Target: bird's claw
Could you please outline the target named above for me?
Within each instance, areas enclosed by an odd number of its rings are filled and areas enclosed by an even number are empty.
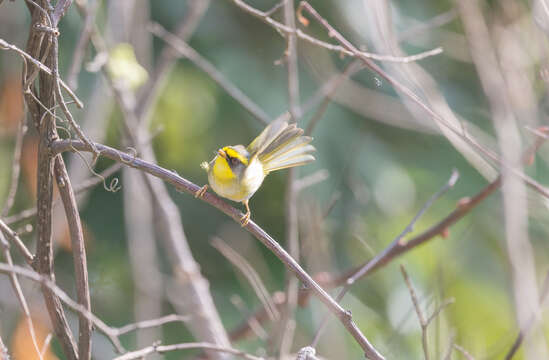
[[[208,185],[206,184],[197,191],[195,193],[195,198],[202,198],[203,196],[206,192],[208,188]]]
[[[248,212],[245,214],[240,218],[241,226],[244,227],[249,223],[251,215],[251,212]]]

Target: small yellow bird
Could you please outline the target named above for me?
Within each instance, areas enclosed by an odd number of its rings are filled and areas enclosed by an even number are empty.
[[[290,124],[283,118],[279,118],[267,126],[256,139],[254,139],[246,148],[242,145],[226,146],[218,150],[216,156],[209,162],[202,162],[201,167],[208,172],[208,181],[213,190],[220,196],[237,202],[241,202],[245,205],[247,212],[241,219],[242,227],[248,224],[251,215],[249,200],[261,185],[266,175],[273,171],[303,165],[316,159],[310,154],[316,150],[310,143],[313,138],[303,135],[303,130],[294,124]],[[209,185],[204,185],[194,196],[201,197],[206,191]]]

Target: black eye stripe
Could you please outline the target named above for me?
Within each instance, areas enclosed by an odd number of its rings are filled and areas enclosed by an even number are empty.
[[[237,165],[239,162],[240,161],[236,158],[232,157],[231,159],[230,157],[230,160],[233,165]]]

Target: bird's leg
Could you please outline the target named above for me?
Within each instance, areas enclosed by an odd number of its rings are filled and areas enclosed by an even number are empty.
[[[243,227],[247,225],[250,219],[251,213],[249,206],[248,200],[243,201],[243,203],[245,206],[247,211],[246,214],[243,215],[240,220],[241,222],[241,226]]]
[[[208,184],[206,184],[197,191],[195,193],[195,198],[202,198],[202,197],[206,192],[208,188]]]

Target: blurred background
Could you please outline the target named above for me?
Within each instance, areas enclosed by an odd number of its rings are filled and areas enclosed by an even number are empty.
[[[299,104],[305,104],[325,85],[352,65],[353,75],[339,82],[325,105],[317,101],[296,120],[303,129],[318,120],[312,132],[316,161],[295,171],[298,178],[313,176],[317,181],[297,194],[300,262],[309,273],[337,276],[374,257],[402,232],[431,196],[443,187],[455,168],[460,174],[458,183],[428,209],[405,239],[421,233],[452,212],[462,198],[474,196],[497,177],[501,164],[488,155],[494,152],[543,185],[548,182],[549,147],[542,145],[530,164],[522,169],[514,161],[537,140],[532,130],[547,123],[548,24],[542,1],[326,1],[310,0],[311,6],[359,49],[384,55],[407,56],[442,47],[443,53],[414,62],[378,62],[382,68],[416,94],[441,117],[436,120],[377,73],[361,67],[350,57],[298,39]],[[549,347],[542,305],[538,301],[549,264],[547,199],[510,174],[511,180],[445,232],[354,284],[342,303],[371,342],[389,359],[424,359],[421,328],[398,264],[404,264],[414,285],[421,307],[427,316],[448,299],[455,300],[434,319],[427,330],[429,353],[435,359],[444,359],[451,344],[456,343],[477,359],[505,358],[521,326],[536,312],[538,325],[514,359],[541,359]],[[274,119],[289,110],[286,40],[278,32],[231,1],[119,1],[77,0],[60,23],[60,73],[86,106],[71,111],[90,139],[124,150],[129,144],[123,140],[122,112],[105,76],[123,80],[140,108],[139,97],[148,90],[167,43],[147,30],[152,21],[174,33],[190,17],[197,25],[184,35],[189,45],[257,106],[265,119]],[[109,192],[100,184],[78,195],[86,241],[92,309],[107,325],[118,326],[182,311],[169,248],[162,243],[162,226],[150,193],[136,170],[123,170],[108,177],[119,179],[120,191]],[[208,180],[199,164],[212,158],[216,149],[227,144],[248,144],[265,125],[192,60],[182,56],[159,83],[145,126],[149,133],[143,141],[151,144],[158,164],[201,186]],[[187,243],[205,279],[225,330],[230,333],[263,305],[245,275],[211,244],[214,237],[236,251],[256,270],[269,294],[285,290],[289,276],[279,260],[231,219],[209,205],[168,187],[169,196],[177,206]],[[21,86],[22,60],[15,52],[0,51],[0,198],[3,203],[9,193],[13,157],[20,122],[25,118]],[[251,201],[252,219],[287,249],[287,170],[270,174]],[[21,177],[14,207],[2,216],[34,252],[34,217],[8,222],[36,202],[37,135],[30,126],[22,142]],[[14,359],[35,359],[8,276],[0,276],[0,334]],[[58,285],[75,298],[72,254],[62,207],[54,211],[55,271]],[[25,50],[30,18],[24,1],[4,1],[0,6],[0,38]],[[329,359],[361,359],[362,350],[333,316],[317,347],[317,355]],[[132,351],[160,340],[164,344],[197,340],[186,323],[178,322],[121,336],[123,345]],[[295,335],[287,348],[291,354],[310,343],[327,310],[313,297],[296,309]],[[257,355],[278,355],[277,321],[265,320],[257,330],[232,341],[232,346]],[[37,284],[22,281],[41,342],[52,331]],[[65,156],[74,186],[94,177],[79,155]],[[74,70],[75,55],[87,17],[94,30],[93,45],[83,46],[81,70]],[[114,358],[114,349],[102,334],[93,334],[93,359]],[[306,33],[335,45],[337,41],[304,10],[310,25],[296,24]],[[248,5],[266,12],[278,3],[271,0],[248,0]],[[53,339],[46,354],[48,359],[63,358],[58,341]],[[201,351],[185,351],[161,355],[167,358],[195,358]],[[94,169],[99,173],[113,164],[101,158]],[[284,9],[277,9],[271,17],[284,23]],[[453,350],[451,359],[467,358],[462,352]],[[77,316],[69,313],[70,326],[77,327]],[[479,145],[464,140],[464,132]]]

